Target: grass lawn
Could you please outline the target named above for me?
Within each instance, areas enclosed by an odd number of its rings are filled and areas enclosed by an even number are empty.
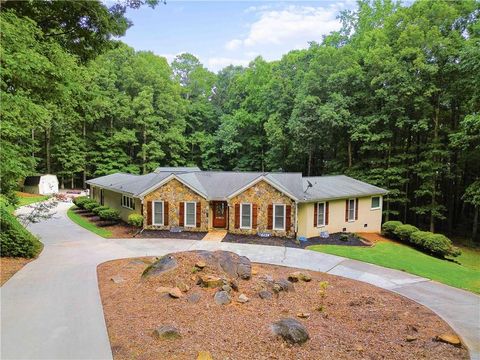
[[[462,255],[456,258],[455,262],[439,259],[425,254],[417,250],[405,245],[393,242],[382,241],[377,243],[374,247],[356,247],[332,245],[315,245],[307,248],[308,249],[358,260],[386,267],[400,270],[437,281],[451,286],[468,290],[473,292],[480,293],[480,250],[465,247],[461,247]]]
[[[112,235],[112,233],[104,228],[98,227],[87,219],[78,214],[73,211],[76,207],[77,206],[74,206],[67,210],[67,216],[74,222],[80,226],[96,234],[105,238],[110,238]]]
[[[19,197],[19,201],[17,207],[28,205],[45,200],[46,200],[50,197],[46,195],[37,195],[39,196],[25,197]]]

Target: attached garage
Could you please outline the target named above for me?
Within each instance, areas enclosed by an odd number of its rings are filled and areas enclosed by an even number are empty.
[[[58,193],[59,186],[59,182],[56,175],[46,174],[45,175],[27,176],[25,179],[23,186],[23,191],[27,193],[45,195],[49,195]]]

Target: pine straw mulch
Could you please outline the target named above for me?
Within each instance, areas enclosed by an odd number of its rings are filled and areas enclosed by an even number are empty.
[[[141,274],[153,258],[125,259],[103,263],[97,268],[101,296],[114,359],[196,359],[199,351],[209,351],[214,359],[418,359],[468,359],[468,350],[432,340],[435,336],[447,333],[454,334],[451,328],[430,310],[403,297],[367,284],[323,273],[309,271],[313,281],[295,283],[295,292],[283,293],[268,300],[262,300],[257,295],[262,286],[261,276],[269,275],[278,278],[285,278],[295,269],[278,266],[256,264],[253,279],[239,281],[239,292],[233,292],[233,299],[237,299],[240,293],[246,294],[251,300],[243,305],[234,301],[229,305],[216,305],[213,299],[216,290],[201,288],[194,284],[196,275],[192,271],[197,256],[191,252],[174,254],[179,262],[178,268],[157,277],[142,278]],[[311,339],[301,346],[292,346],[273,336],[269,325],[280,318],[294,317],[300,312],[311,313],[309,319],[299,319],[308,329]],[[153,329],[163,325],[177,326],[183,336],[179,339],[157,340],[152,335]],[[161,286],[174,286],[182,281],[191,287],[181,299],[175,299],[154,290]],[[323,302],[319,293],[319,282],[329,282]],[[185,300],[192,294],[201,294],[199,303],[192,303]],[[114,284],[111,277],[121,277],[124,281]],[[407,341],[407,336],[413,336],[417,340]],[[317,310],[323,304],[324,311]],[[202,272],[208,272],[206,267]]]
[[[11,278],[16,272],[20,270],[28,263],[36,259],[32,258],[9,257],[0,257],[0,287]]]

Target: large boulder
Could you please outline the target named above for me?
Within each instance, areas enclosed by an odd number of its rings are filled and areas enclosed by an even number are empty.
[[[292,344],[303,344],[309,339],[309,335],[307,330],[302,323],[295,319],[291,318],[285,318],[275,322],[271,326],[272,332],[276,335],[282,337],[286,341]]]
[[[247,280],[251,278],[251,262],[247,257],[238,255],[232,252],[217,250],[219,251],[198,251],[197,254],[205,264],[204,268],[215,271],[215,270],[224,272],[229,278],[236,279],[238,278]]]
[[[144,271],[142,275],[144,277],[157,276],[166,272],[170,271],[174,269],[178,266],[178,262],[172,254],[169,254],[164,256],[147,267]]]

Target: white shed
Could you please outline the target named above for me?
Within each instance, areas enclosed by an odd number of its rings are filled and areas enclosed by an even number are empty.
[[[59,182],[56,175],[44,174],[45,175],[30,176],[26,176],[23,187],[23,191],[27,193],[46,195],[54,194],[58,193],[59,187]]]

